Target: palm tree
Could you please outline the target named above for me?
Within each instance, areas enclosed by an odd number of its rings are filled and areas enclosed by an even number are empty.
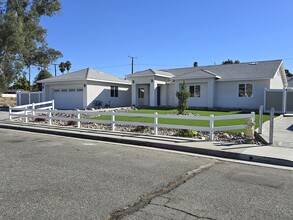
[[[69,60],[65,62],[65,67],[67,70],[69,74],[69,70],[70,70],[72,65],[70,61]]]
[[[65,63],[63,62],[62,61],[59,65],[59,69],[62,73],[62,75],[67,68]]]

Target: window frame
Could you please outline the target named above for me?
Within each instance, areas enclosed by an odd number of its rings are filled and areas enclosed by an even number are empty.
[[[253,84],[251,83],[238,83],[238,97],[241,98],[245,97],[248,98],[252,98],[253,96]],[[245,94],[241,95],[240,92],[240,86],[243,86],[244,84],[244,91],[243,93]],[[248,95],[248,92],[250,92],[250,95]],[[250,89],[252,91],[247,91]]]
[[[117,86],[110,86],[110,97],[118,97],[118,95],[119,87]]]
[[[189,87],[190,97],[195,98],[200,98],[201,96],[201,85],[199,84],[192,84],[194,85],[189,85]],[[191,89],[193,87],[193,92],[192,94]]]
[[[144,99],[145,93],[145,88],[138,88],[138,98],[143,99]]]

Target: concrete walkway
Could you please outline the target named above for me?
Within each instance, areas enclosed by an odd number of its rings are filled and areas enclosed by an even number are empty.
[[[273,146],[278,147],[292,148],[293,150],[293,117],[286,117],[280,116],[274,120],[274,131]],[[263,124],[263,136],[268,142],[269,138],[269,121],[268,121]]]
[[[41,133],[57,135],[71,137],[104,141],[135,145],[139,146],[156,148],[170,150],[192,153],[213,156],[217,157],[233,159],[251,161],[276,165],[288,166],[293,167],[293,148],[285,147],[267,146],[263,146],[251,144],[237,144],[229,142],[218,142],[202,141],[185,138],[168,136],[157,136],[128,132],[118,132],[84,129],[78,129],[74,127],[66,127],[43,125],[19,123],[13,122],[5,121],[0,121],[0,128],[13,129]]]

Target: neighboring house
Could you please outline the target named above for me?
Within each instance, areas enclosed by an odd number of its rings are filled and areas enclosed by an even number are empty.
[[[38,83],[42,83],[43,96],[42,100],[55,100],[55,107],[58,109],[82,109],[103,107],[131,106],[131,82],[127,80],[121,79],[113,75],[89,68],[82,70],[38,81]]]
[[[258,109],[264,102],[264,94],[265,88],[270,89],[281,89],[287,86],[287,82],[284,69],[283,60],[274,60],[272,61],[264,61],[235,64],[219,65],[184,68],[161,70],[156,70],[150,69],[134,73],[127,76],[127,79],[131,80],[132,86],[132,90],[131,101],[132,105],[141,106],[176,106],[178,101],[175,93],[180,90],[181,84],[185,82],[188,90],[190,91],[191,96],[188,100],[188,107],[226,108],[249,109]]]

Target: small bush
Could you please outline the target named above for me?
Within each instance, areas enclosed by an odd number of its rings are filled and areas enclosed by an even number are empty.
[[[177,135],[181,137],[193,137],[197,136],[198,132],[194,130],[183,129],[179,129],[181,130],[178,130]]]
[[[142,133],[146,133],[151,131],[150,127],[146,126],[138,126],[132,131]]]
[[[47,120],[43,118],[42,118],[35,118],[34,121],[37,122],[43,122]]]
[[[67,126],[73,126],[77,125],[77,122],[75,121],[68,121],[67,124]]]

